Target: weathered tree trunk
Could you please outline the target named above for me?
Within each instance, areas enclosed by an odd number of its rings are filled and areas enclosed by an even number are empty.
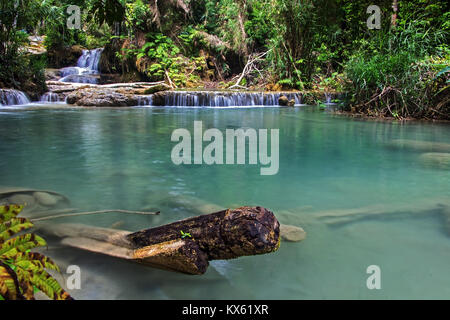
[[[220,259],[229,259],[247,255],[261,254],[271,252],[278,248],[280,232],[279,231],[279,223],[271,211],[261,207],[243,207],[233,210],[229,209],[206,215],[199,216],[183,220],[170,224],[133,233],[126,237],[137,248],[173,240],[180,239],[182,235],[181,232],[189,233],[191,237],[207,255],[209,260]]]
[[[90,251],[130,260],[147,265],[168,270],[192,274],[202,274],[206,271],[209,260],[236,258],[242,256],[269,253],[277,250],[280,243],[280,225],[272,212],[262,207],[240,207],[242,208],[224,210],[179,221],[158,227],[132,233],[125,231],[93,227],[76,224],[45,224],[38,227],[45,232],[63,238],[62,243],[71,246]]]

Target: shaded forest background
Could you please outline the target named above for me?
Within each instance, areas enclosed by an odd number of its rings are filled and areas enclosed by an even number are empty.
[[[165,81],[174,88],[202,88],[254,90],[300,90],[308,92],[347,92],[342,106],[349,111],[377,116],[450,119],[450,113],[448,32],[450,23],[447,1],[430,0],[410,1],[391,1],[306,0],[104,0],[1,0],[0,15],[0,87],[45,92],[45,68],[74,65],[83,48],[105,47],[100,64],[101,73],[110,74],[113,81]],[[367,9],[373,3],[381,8],[381,28],[370,30],[367,25]],[[81,7],[81,29],[70,29],[66,25],[70,15],[66,10],[71,4]],[[32,35],[45,37],[45,54],[30,54],[26,49]]]

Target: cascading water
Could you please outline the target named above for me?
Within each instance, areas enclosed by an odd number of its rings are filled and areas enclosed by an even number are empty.
[[[181,106],[216,107],[225,107],[248,106],[275,106],[279,104],[278,100],[282,95],[286,96],[289,100],[293,99],[297,105],[302,103],[302,93],[278,92],[274,93],[254,92],[209,92],[205,91],[201,92],[179,91],[175,91],[173,92],[166,92],[164,99],[164,105],[169,106]]]
[[[332,95],[330,93],[326,92],[325,93],[325,104],[332,104]]]
[[[103,50],[103,48],[96,48],[98,49],[88,50],[83,50],[83,54],[82,55],[78,60],[77,66],[81,68],[86,68],[90,70],[97,71],[98,73],[98,67],[100,59],[101,54]]]
[[[65,101],[63,100],[62,100],[59,94],[52,92],[48,92],[41,96],[40,101],[40,102],[47,103],[61,103]]]
[[[99,49],[87,50],[83,50],[82,54],[78,60],[76,67],[68,67],[61,69],[61,73],[62,77],[59,81],[63,82],[84,83],[94,84],[98,83],[99,77],[99,63],[101,55],[103,48],[97,48]]]
[[[30,103],[29,99],[25,93],[17,90],[11,89],[0,89],[0,106],[8,105],[22,105]]]
[[[152,96],[153,95],[148,95],[150,96],[138,96],[137,98],[138,106],[151,106],[153,101]]]

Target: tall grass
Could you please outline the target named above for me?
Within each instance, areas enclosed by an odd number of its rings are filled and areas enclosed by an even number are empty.
[[[403,28],[380,32],[371,39],[363,44],[359,50],[351,57],[345,67],[345,73],[350,82],[347,90],[353,94],[349,105],[357,111],[380,116],[391,116],[399,118],[417,117],[450,119],[449,101],[450,97],[448,84],[449,72],[438,73],[449,65],[449,49],[447,43],[448,34],[444,31],[432,31],[421,24],[416,22],[412,22]]]

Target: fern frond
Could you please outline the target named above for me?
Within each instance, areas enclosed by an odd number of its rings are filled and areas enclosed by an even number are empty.
[[[30,280],[30,276],[29,272],[24,270],[20,268],[17,268],[16,271],[17,276],[20,288],[21,288],[24,297],[28,300],[34,300],[34,287]]]
[[[9,228],[13,227],[20,224],[25,224],[23,223],[29,222],[29,220],[25,218],[13,218],[8,221],[9,222],[4,222],[0,223],[0,233],[3,232]]]
[[[0,206],[0,223],[3,223],[8,221],[17,216],[22,210],[24,206],[22,205],[17,205],[13,204],[11,205],[6,205]]]
[[[22,231],[33,227],[33,224],[28,220],[24,218],[12,218],[12,219],[0,225],[0,243],[2,243],[6,240],[10,238],[14,235]]]
[[[14,300],[23,299],[23,296],[21,294],[18,281],[15,272],[7,265],[1,262],[0,263],[0,294],[4,299],[9,300]]]
[[[32,300],[34,297],[35,290],[40,290],[52,299],[66,300],[73,299],[45,269],[51,269],[60,272],[58,266],[49,258],[42,254],[34,252],[29,252],[30,249],[48,245],[43,238],[31,233],[21,235],[11,238],[14,235],[33,226],[31,222],[24,218],[16,218],[23,208],[21,205],[9,205],[7,206],[0,206],[0,300],[23,299]]]
[[[32,263],[36,266],[42,269],[51,269],[60,272],[60,270],[53,260],[42,254],[35,252],[20,252],[16,253],[11,255],[12,256],[6,255],[4,256],[0,256],[0,258],[3,258],[10,259],[15,266],[18,262],[23,261],[28,261]]]
[[[31,249],[42,246],[47,246],[46,241],[42,238],[34,234],[24,234],[11,239],[4,242],[5,243],[0,243],[0,256],[1,256],[13,249],[15,249],[20,252],[24,252]]]
[[[35,265],[29,261],[21,261],[17,263],[16,262],[16,266],[28,272],[30,276],[30,282],[34,285],[44,293],[50,298],[56,300],[71,300],[72,298],[47,271]]]

